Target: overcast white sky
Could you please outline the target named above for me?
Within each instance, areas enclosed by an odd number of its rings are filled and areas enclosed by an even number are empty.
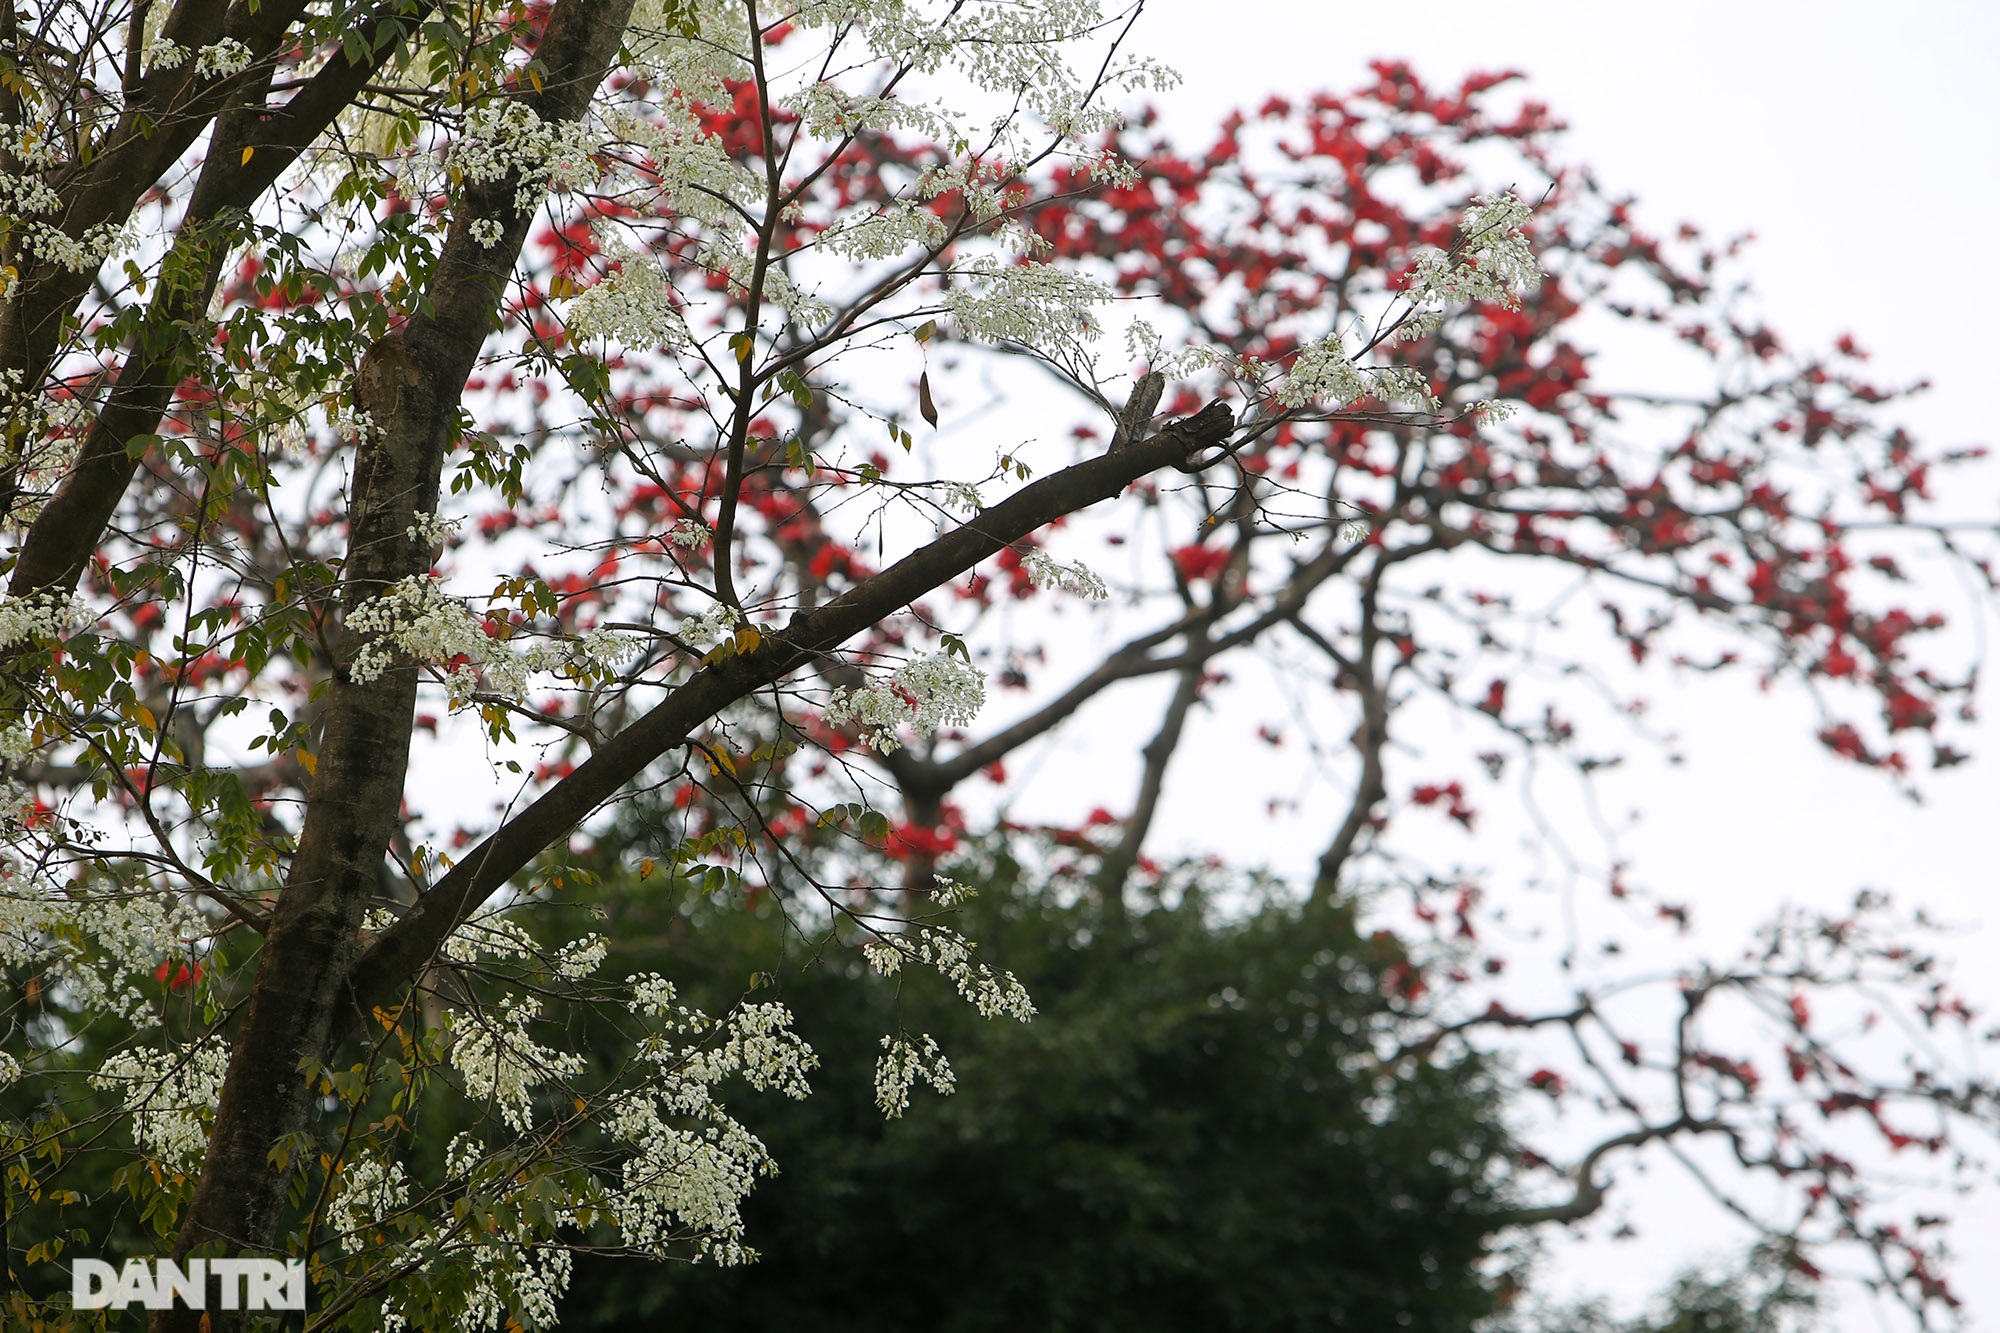
[[[1568,158],[1593,164],[1608,187],[1638,195],[1641,215],[1657,231],[1687,219],[1711,234],[1758,233],[1748,259],[1771,324],[1796,344],[1854,332],[1889,382],[1929,377],[1936,388],[1902,415],[1927,441],[2000,444],[1988,404],[2000,350],[2000,272],[1991,235],[2000,204],[2000,4],[1911,0],[1903,4],[1685,1],[1666,7],[1566,1],[1509,6],[1441,0],[1421,5],[1149,0],[1138,45],[1181,69],[1186,85],[1159,100],[1170,126],[1192,137],[1206,133],[1230,107],[1362,82],[1369,58],[1406,57],[1427,80],[1442,84],[1475,69],[1519,69],[1570,128]],[[1741,680],[1716,687],[1669,684],[1655,702],[1688,742],[1684,768],[1654,765],[1624,779],[1613,795],[1647,812],[1627,846],[1644,881],[1693,902],[1720,941],[1786,898],[1837,903],[1864,885],[1886,888],[1974,928],[1953,944],[1967,989],[2000,1011],[2000,913],[1993,906],[2000,785],[2000,724],[1983,726],[1976,762],[1927,781],[1928,805],[1915,808],[1874,777],[1826,763],[1804,702],[1759,695]],[[1705,1236],[1685,1232],[1714,1218],[1667,1212],[1630,1244],[1597,1243],[1562,1258],[1576,1288],[1648,1289]],[[2000,1208],[1991,1200],[1961,1211],[1956,1279],[1976,1328],[2000,1327]],[[1942,497],[1959,517],[2000,518],[2000,466],[1991,466],[1961,494]],[[1916,597],[1966,621],[1965,594],[1946,583]],[[1840,1313],[1840,1333],[1891,1327],[1856,1301]],[[1162,828],[1201,826],[1199,807],[1163,817]],[[1293,854],[1302,861],[1318,848],[1302,838]],[[1990,687],[1984,711],[2000,712]]]

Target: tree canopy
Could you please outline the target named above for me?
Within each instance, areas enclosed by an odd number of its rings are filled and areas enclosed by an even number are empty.
[[[1524,1074],[1516,1094],[1557,1099],[1602,1132],[1517,1159],[1503,1189],[1514,1229],[1584,1217],[1603,1205],[1606,1163],[1647,1145],[1716,1141],[1777,1205],[1710,1181],[1803,1274],[1828,1253],[1859,1257],[1920,1322],[1951,1317],[1935,1228],[1877,1194],[1847,1125],[1953,1170],[1995,1117],[1990,1088],[1928,1043],[1885,1065],[1848,1031],[1849,996],[1871,995],[1919,1032],[1972,1018],[1878,900],[1778,922],[1739,958],[1656,979],[1674,1016],[1634,1019],[1625,998],[1649,979],[1580,972],[1559,1006],[1513,1001],[1493,892],[1400,840],[1428,811],[1473,831],[1487,781],[1557,763],[1587,784],[1637,717],[1600,648],[1814,692],[1827,751],[1902,784],[1961,760],[1950,726],[1972,706],[1970,665],[1923,651],[1942,614],[1905,601],[1908,548],[1934,546],[1990,593],[1991,565],[1930,498],[1943,471],[1974,457],[1910,438],[1855,343],[1795,350],[1750,311],[1732,245],[1646,232],[1631,205],[1561,158],[1558,125],[1506,75],[1435,90],[1395,63],[1353,93],[1264,104],[1190,151],[1117,112],[1173,77],[1132,52],[1142,13],[1073,0],[843,3],[108,0],[6,10],[0,81],[0,512],[0,741],[9,837],[0,868],[0,960],[8,975],[7,1262],[25,1272],[86,1253],[107,1190],[165,1254],[306,1258],[315,1328],[549,1323],[579,1247],[734,1262],[748,1256],[744,1201],[773,1158],[721,1097],[725,1085],[801,1097],[819,1060],[784,1002],[616,970],[578,892],[595,880],[777,912],[832,972],[934,970],[984,1020],[1028,1020],[1035,993],[952,924],[973,835],[1007,834],[1002,800],[1036,741],[1111,708],[1095,743],[1139,752],[1140,778],[1053,831],[1020,901],[1093,914],[1115,938],[1172,876],[1147,847],[1193,711],[1253,668],[1292,693],[1298,721],[1259,743],[1305,747],[1333,793],[1316,881],[1221,938],[1341,937],[1392,1037],[1315,1053],[1477,1116],[1488,1050],[1517,1034],[1564,1033],[1574,1058]],[[873,1057],[875,1109],[899,1118],[921,1085],[950,1090],[949,1020],[891,1017]],[[1610,330],[1655,340],[1675,382],[1629,389],[1596,381],[1589,345]],[[1449,717],[1475,743],[1441,772],[1398,747],[1422,717]],[[1516,596],[1553,578],[1602,632],[1545,626]],[[593,850],[636,792],[654,813],[613,877]],[[1609,900],[1671,927],[1687,910],[1609,866]],[[1033,1090],[995,1082],[953,1114],[1000,1116]],[[595,1063],[575,1038],[613,1024],[624,1059]],[[1178,1004],[1200,989],[1198,969],[1158,974]],[[1113,1046],[1147,1053],[1143,1005]],[[419,1152],[431,1119],[467,1127]]]

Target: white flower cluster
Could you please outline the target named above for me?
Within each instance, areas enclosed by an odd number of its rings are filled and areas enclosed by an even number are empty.
[[[608,943],[604,936],[592,933],[571,941],[560,948],[555,956],[555,972],[566,980],[578,981],[596,972],[608,955]]]
[[[584,1070],[584,1057],[544,1047],[529,1035],[526,1027],[540,1016],[540,1000],[532,995],[502,1002],[497,1021],[479,1022],[454,1013],[449,1026],[453,1036],[450,1059],[464,1081],[466,1094],[471,1100],[496,1106],[507,1126],[524,1135],[532,1129],[531,1091],[545,1083],[572,1077]]]
[[[1440,327],[1443,307],[1483,300],[1517,308],[1521,293],[1540,283],[1541,271],[1522,228],[1532,210],[1510,194],[1477,197],[1464,214],[1464,241],[1453,252],[1432,251],[1422,256],[1413,268],[1404,294],[1413,310],[1400,325],[1400,337],[1422,337]],[[1337,409],[1368,395],[1389,402],[1408,402],[1425,411],[1437,412],[1442,406],[1419,371],[1403,366],[1362,369],[1349,357],[1339,331],[1307,344],[1296,357],[1276,397],[1287,408],[1317,403]]]
[[[983,499],[977,487],[964,482],[948,482],[942,484],[945,493],[942,502],[944,507],[962,512],[968,515],[976,514],[984,508]]]
[[[1291,408],[1315,402],[1340,408],[1368,394],[1371,382],[1346,354],[1341,336],[1335,333],[1309,343],[1296,356],[1278,396],[1283,405]]]
[[[922,656],[895,670],[887,681],[877,680],[860,689],[837,688],[831,696],[822,716],[831,726],[854,724],[863,731],[863,742],[880,753],[891,753],[901,745],[896,732],[906,727],[924,734],[969,723],[985,703],[985,682],[980,673],[969,664],[946,652]]]
[[[1050,131],[1073,142],[1113,129],[1119,122],[1113,107],[1126,93],[1170,88],[1178,81],[1168,69],[1144,60],[1116,59],[1091,65],[1083,75],[1062,58],[1064,49],[1102,29],[1103,17],[1098,0],[1036,0],[1026,3],[949,6],[946,12],[897,0],[810,0],[797,6],[792,17],[803,26],[857,31],[873,54],[930,76],[950,66],[956,81],[1011,98],[1029,114],[995,124],[996,149],[1002,157],[1014,158],[1033,134]],[[925,133],[948,142],[968,135],[946,112],[933,113],[941,124],[922,126]]]
[[[90,272],[114,252],[131,245],[133,235],[129,221],[97,223],[74,237],[40,216],[61,211],[61,198],[40,175],[0,172],[0,217],[10,224],[26,251],[76,272]],[[9,282],[18,281],[17,268]]]
[[[663,1033],[643,1041],[639,1055],[657,1071],[641,1092],[624,1102],[604,1123],[613,1138],[633,1149],[605,1203],[628,1245],[657,1252],[679,1236],[692,1234],[699,1254],[724,1263],[741,1262],[753,1256],[742,1244],[741,1204],[757,1178],[775,1170],[764,1145],[732,1118],[715,1098],[714,1089],[725,1077],[740,1076],[753,1086],[802,1098],[808,1091],[806,1075],[818,1062],[810,1047],[791,1030],[791,1013],[781,1004],[744,1005],[720,1025],[676,1001],[673,985],[651,974],[630,978],[635,1013],[660,1020]],[[722,1040],[689,1046],[676,1037],[718,1032]]]
[[[705,650],[732,632],[742,624],[742,617],[734,608],[726,605],[717,605],[710,610],[684,619],[678,629],[678,637],[696,650]]]
[[[508,914],[505,905],[480,911],[459,925],[445,941],[443,950],[447,959],[456,964],[472,964],[483,958],[493,958],[506,960],[532,958],[538,950],[538,945],[530,934]]]
[[[181,67],[193,55],[197,77],[204,79],[228,78],[240,73],[249,66],[253,57],[249,47],[235,38],[225,38],[192,52],[186,46],[166,38],[156,38],[146,46],[142,54],[142,65],[149,70],[168,71]]]
[[[1419,259],[1406,287],[1407,298],[1419,308],[1482,301],[1518,308],[1521,292],[1536,288],[1543,273],[1522,228],[1533,210],[1510,193],[1476,197],[1465,212],[1463,223],[1464,241],[1452,254],[1431,250]]]
[[[189,57],[190,53],[187,47],[167,38],[157,38],[142,51],[142,66],[148,70],[169,71],[180,67]]]
[[[21,392],[19,370],[0,371],[0,433],[0,471],[12,471],[17,489],[9,510],[0,516],[0,522],[24,526],[37,517],[57,488],[69,474],[91,423],[90,404],[84,394],[57,399],[43,393]],[[47,224],[17,221],[17,227],[30,233]],[[9,265],[0,274],[16,274]],[[0,183],[8,179],[7,173],[0,173]]]
[[[1421,410],[1437,412],[1441,405],[1420,373],[1409,366],[1359,368],[1345,353],[1341,336],[1336,333],[1308,344],[1297,355],[1277,396],[1282,405],[1296,407],[1317,403],[1337,409],[1368,395],[1386,402],[1410,402]]]
[[[410,1182],[401,1163],[393,1160],[386,1165],[370,1156],[343,1162],[340,1173],[340,1186],[326,1210],[326,1221],[344,1252],[350,1255],[358,1254],[369,1247],[369,1231],[408,1204]]]
[[[936,887],[933,893],[933,899],[939,906],[948,908],[955,907],[977,895],[975,888],[950,879],[942,875],[934,875]]]
[[[94,619],[88,609],[75,597],[43,593],[20,597],[0,593],[0,650],[38,638],[59,639],[75,633]]]
[[[791,1029],[792,1015],[787,1007],[776,1002],[740,1005],[722,1025],[726,1035],[720,1045],[701,1048],[684,1054],[677,1072],[680,1077],[709,1087],[736,1073],[758,1091],[775,1089],[794,1099],[802,1099],[811,1091],[805,1075],[818,1063],[809,1046]],[[655,1056],[665,1053],[664,1048],[648,1047]]]
[[[524,699],[534,673],[564,672],[583,678],[607,676],[636,649],[633,637],[598,628],[572,639],[538,643],[518,651],[486,633],[483,621],[461,600],[444,593],[437,580],[429,576],[406,577],[353,612],[345,622],[349,631],[366,637],[349,664],[349,678],[358,684],[375,680],[392,665],[398,652],[416,661],[450,669],[446,675],[451,708],[465,707],[483,680],[488,689],[511,699]]]
[[[945,221],[923,200],[895,200],[875,213],[845,217],[817,239],[816,246],[826,252],[861,262],[877,261],[897,257],[917,248],[929,250],[941,245],[948,231]]]
[[[547,1207],[539,1198],[535,1209],[505,1207],[511,1184],[534,1190],[536,1178],[509,1170],[503,1179],[481,1169],[490,1165],[479,1137],[461,1132],[447,1146],[444,1177],[452,1186],[499,1187],[503,1205],[483,1214],[480,1242],[469,1246],[452,1232],[422,1234],[394,1259],[417,1272],[439,1261],[461,1266],[465,1286],[456,1326],[464,1329],[520,1327],[510,1316],[517,1310],[527,1318],[527,1327],[548,1328],[557,1322],[557,1303],[570,1284],[572,1269],[569,1250],[547,1240],[552,1230],[579,1228],[578,1207],[590,1200],[570,1200],[570,1206]],[[341,1184],[326,1212],[328,1224],[347,1254],[361,1253],[372,1230],[407,1207],[412,1185],[399,1163],[385,1167],[371,1159],[350,1159],[341,1168]],[[385,1333],[402,1333],[410,1327],[406,1306],[395,1288],[382,1295],[381,1325]]]
[[[1205,371],[1227,366],[1231,358],[1225,350],[1207,344],[1189,344],[1169,352],[1159,332],[1147,321],[1135,318],[1126,327],[1124,339],[1129,359],[1162,373],[1169,382]]]
[[[224,38],[213,44],[203,47],[197,55],[195,69],[197,77],[204,79],[219,79],[232,77],[248,67],[252,59],[252,53],[249,47],[238,39]]]
[[[517,185],[516,210],[524,214],[533,210],[547,193],[577,190],[596,184],[604,174],[593,158],[600,146],[594,134],[581,122],[545,122],[523,101],[506,99],[487,102],[469,112],[461,135],[451,148],[449,166],[460,178],[477,183],[492,183],[512,177]]]
[[[190,943],[208,934],[209,924],[183,901],[118,889],[94,892],[70,886],[70,893],[44,882],[9,873],[0,865],[0,967],[37,970],[48,985],[59,986],[69,1006],[81,1012],[107,1012],[136,1023],[144,1023],[152,1002],[136,982],[151,975],[163,957],[187,956]]]
[[[468,966],[486,958],[502,960],[523,960],[541,957],[542,947],[509,913],[510,907],[504,904],[480,911],[459,926],[446,940],[442,951],[451,962]],[[563,945],[552,958],[554,972],[565,979],[578,980],[593,973],[607,955],[607,945],[603,936],[591,933]]]
[[[1051,353],[1073,345],[1096,328],[1090,310],[1112,300],[1110,288],[1090,277],[1043,263],[1015,263],[993,255],[977,255],[950,270],[961,283],[943,295],[942,303],[966,337],[991,343],[1014,343]]]
[[[514,1223],[515,1236],[505,1238],[513,1243],[481,1245],[470,1249],[471,1281],[457,1325],[463,1329],[521,1327],[508,1317],[510,1306],[518,1305],[532,1328],[550,1328],[558,1322],[558,1302],[569,1286],[572,1274],[572,1254],[561,1245],[536,1244],[531,1221],[524,1220]]]
[[[704,522],[697,519],[684,518],[674,522],[667,535],[667,539],[672,545],[688,550],[696,550],[713,541],[713,530]]]
[[[442,518],[434,513],[418,513],[415,521],[406,531],[406,535],[424,542],[427,546],[436,547],[441,545],[463,525],[463,518]]]
[[[1103,580],[1080,561],[1067,563],[1057,561],[1040,551],[1031,551],[1023,557],[1022,566],[1036,587],[1047,589],[1053,587],[1090,600],[1105,600],[1109,594]]]
[[[569,306],[568,325],[571,341],[579,342],[601,337],[634,348],[666,348],[675,351],[688,345],[688,330],[675,302],[663,269],[653,260],[629,253],[619,257],[619,267],[576,296]]]
[[[747,204],[763,195],[763,179],[732,159],[717,137],[706,132],[692,103],[706,99],[688,82],[663,81],[662,85],[678,90],[657,107],[646,107],[644,115],[623,108],[608,110],[604,116],[605,137],[641,150],[649,182],[672,201],[672,211],[712,225],[724,225],[731,216],[730,204]],[[716,50],[707,42],[677,44],[710,53]],[[715,100],[726,103],[729,97],[718,88]],[[732,15],[740,21],[740,9]]]
[[[484,248],[491,249],[503,238],[505,229],[498,221],[490,218],[480,218],[471,222],[468,231],[472,238]]]
[[[877,1060],[874,1083],[877,1105],[887,1118],[899,1118],[908,1107],[910,1090],[920,1076],[942,1095],[950,1095],[955,1088],[955,1076],[946,1058],[929,1035],[923,1035],[921,1049],[904,1033],[892,1036],[885,1035],[880,1039],[884,1052]]]
[[[933,966],[983,1018],[1005,1016],[1027,1023],[1037,1012],[1025,988],[1011,972],[996,973],[988,965],[972,961],[973,944],[955,931],[939,926],[924,924],[915,927],[912,935],[882,936],[863,947],[871,968],[884,975],[898,973],[905,964]]]
[[[154,1050],[130,1048],[110,1056],[90,1081],[96,1088],[119,1091],[128,1112],[136,1145],[170,1169],[187,1174],[198,1167],[207,1149],[207,1125],[227,1071],[229,1051],[222,1039],[211,1037],[181,1050]]]

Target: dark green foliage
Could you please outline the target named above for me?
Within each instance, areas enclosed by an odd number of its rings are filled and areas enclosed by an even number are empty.
[[[727,1007],[752,972],[769,972],[824,1061],[813,1097],[797,1105],[739,1096],[731,1104],[768,1143],[785,1174],[759,1188],[745,1214],[761,1262],[738,1270],[580,1258],[563,1328],[628,1328],[882,1330],[1463,1330],[1496,1307],[1499,1282],[1479,1272],[1506,1147],[1493,1084],[1478,1060],[1377,1066],[1366,1042],[1395,1025],[1346,913],[1311,916],[1272,901],[1221,926],[1196,894],[1113,923],[1092,905],[1066,905],[1003,862],[954,925],[981,945],[980,956],[1021,976],[1043,1013],[1030,1025],[980,1018],[934,975],[916,974],[896,982],[855,976],[849,950],[775,963],[781,926],[774,912],[699,908],[682,916],[620,900],[608,932],[614,940],[652,935],[664,956],[625,955],[614,962],[683,977],[707,969],[682,991],[714,1011]],[[884,1123],[869,1078],[880,1037],[899,1023],[937,1037],[960,1077],[955,1097],[917,1092],[906,1119]]]
[[[1803,1333],[1822,1326],[1816,1318],[1818,1302],[1808,1283],[1780,1246],[1758,1246],[1739,1267],[1684,1272],[1658,1297],[1651,1313],[1625,1321],[1612,1317],[1600,1301],[1556,1312],[1539,1309],[1497,1329],[1493,1333],[1537,1333],[1557,1329],[1570,1333]]]

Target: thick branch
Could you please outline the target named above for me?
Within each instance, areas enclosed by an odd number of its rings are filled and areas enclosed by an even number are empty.
[[[421,904],[379,937],[356,967],[345,1022],[389,1002],[471,913],[546,848],[556,843],[660,756],[683,742],[730,703],[783,678],[1053,520],[1115,496],[1139,478],[1164,467],[1184,465],[1195,453],[1225,441],[1234,423],[1226,406],[1217,403],[1142,443],[1050,474],[809,614],[796,615],[782,632],[768,636],[757,650],[705,668],[473,850],[434,885]]]

